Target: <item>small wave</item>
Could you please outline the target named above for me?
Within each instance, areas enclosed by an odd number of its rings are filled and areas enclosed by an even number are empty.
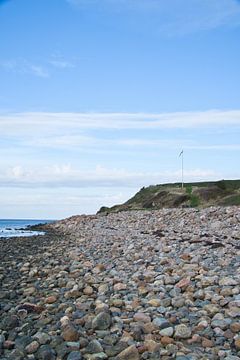
[[[12,229],[10,230],[5,229],[1,229],[0,232],[0,237],[4,238],[17,237],[27,237],[34,236],[43,235],[45,234],[44,232],[34,231],[28,231]]]

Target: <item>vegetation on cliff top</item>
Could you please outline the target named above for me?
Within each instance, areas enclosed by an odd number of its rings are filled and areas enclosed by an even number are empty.
[[[125,203],[111,207],[102,207],[99,211],[99,213],[106,212],[115,212],[127,210],[150,209],[172,208],[177,207],[197,207],[220,206],[240,205],[240,180],[223,180],[219,181],[199,182],[185,183],[183,190],[181,183],[174,183],[154,185],[144,187]]]

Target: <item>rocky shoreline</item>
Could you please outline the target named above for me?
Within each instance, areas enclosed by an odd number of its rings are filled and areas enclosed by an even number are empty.
[[[167,209],[151,211],[136,211],[73,217],[47,226],[48,232],[43,236],[27,238],[0,239],[0,360],[38,359],[47,360],[57,359],[70,360],[86,359],[90,360],[113,359],[119,360],[160,359],[194,360],[199,359],[221,359],[232,360],[240,358],[240,207],[198,209]]]

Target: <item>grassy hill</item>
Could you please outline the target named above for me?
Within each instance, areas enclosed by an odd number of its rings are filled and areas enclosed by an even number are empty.
[[[125,203],[111,207],[102,207],[99,211],[99,213],[106,212],[115,212],[128,210],[147,209],[155,209],[181,207],[197,207],[220,206],[240,205],[240,180],[222,180],[220,181],[185,183],[183,190],[181,183],[174,183],[154,185],[144,187]]]

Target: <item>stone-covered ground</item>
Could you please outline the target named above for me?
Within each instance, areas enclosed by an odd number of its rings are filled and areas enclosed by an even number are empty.
[[[74,217],[49,226],[50,232],[44,236],[16,239],[0,239],[0,360],[40,359],[45,360],[59,359],[68,360],[87,359],[91,360],[106,359],[126,360],[149,359],[224,359],[229,360],[240,359],[240,209],[236,207],[223,208],[210,208],[202,210],[186,209],[123,212],[116,214]]]

